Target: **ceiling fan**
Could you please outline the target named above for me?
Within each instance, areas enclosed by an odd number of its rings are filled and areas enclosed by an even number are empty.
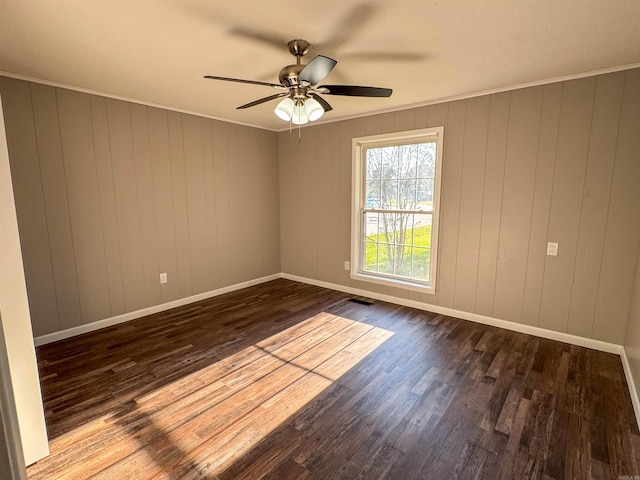
[[[279,74],[280,84],[210,75],[205,75],[203,78],[268,86],[282,91],[281,92],[247,103],[236,108],[243,109],[255,106],[276,99],[286,97],[275,107],[275,112],[278,117],[297,125],[302,125],[318,119],[326,112],[332,110],[331,105],[319,95],[332,95],[370,97],[390,97],[393,91],[388,88],[348,85],[316,85],[329,74],[336,65],[337,61],[326,56],[319,55],[314,58],[306,65],[301,63],[301,58],[308,53],[311,46],[309,42],[301,39],[296,39],[288,42],[289,52],[296,57],[296,64],[284,66]]]

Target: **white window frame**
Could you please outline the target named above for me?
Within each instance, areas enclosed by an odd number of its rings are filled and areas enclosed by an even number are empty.
[[[363,281],[432,294],[436,293],[441,193],[442,173],[442,161],[444,145],[444,126],[416,130],[353,138],[352,143],[352,200],[350,277],[355,280]],[[421,143],[426,142],[436,142],[436,158],[433,201],[433,210],[419,213],[432,213],[432,229],[429,282],[414,281],[409,279],[363,271],[363,249],[364,241],[363,237],[365,217],[366,193],[366,174],[364,153],[367,148],[382,146],[405,145],[409,143]]]

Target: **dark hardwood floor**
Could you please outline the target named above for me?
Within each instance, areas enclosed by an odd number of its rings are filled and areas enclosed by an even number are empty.
[[[369,305],[353,301],[350,295],[285,280],[275,281],[37,348],[52,455],[27,468],[30,479],[272,479],[547,479],[608,479],[639,474],[636,452],[640,453],[640,439],[620,361],[618,356],[377,301]]]

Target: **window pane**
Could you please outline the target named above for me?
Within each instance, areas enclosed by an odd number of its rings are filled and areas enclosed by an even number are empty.
[[[418,145],[405,145],[403,146],[397,147],[396,156],[397,154],[397,169],[398,167],[397,176],[399,178],[416,178],[416,165],[418,153]]]
[[[417,214],[414,219],[413,242],[414,246],[425,247],[431,247],[432,214]]]
[[[394,275],[395,263],[394,261],[395,257],[395,249],[393,244],[385,243],[379,244],[378,260],[379,272]]]
[[[380,179],[382,174],[382,168],[381,153],[380,149],[368,149],[366,152],[366,179]]]
[[[434,188],[434,179],[417,179],[417,194],[418,204],[420,208],[427,209],[432,209],[433,202]]]
[[[379,199],[381,198],[381,183],[378,181],[367,181],[367,190],[365,198],[365,208],[380,208],[380,203]]]
[[[381,194],[380,198],[381,202],[380,208],[387,209],[395,209],[397,204],[398,186],[398,181],[394,179],[392,180],[383,180],[382,183]]]
[[[430,248],[414,247],[413,252],[413,278],[426,281],[429,281],[430,263]]]
[[[366,212],[364,218],[364,225],[365,241],[378,242],[379,228],[379,224],[378,213]]]
[[[382,179],[393,179],[398,177],[398,170],[397,151],[397,147],[384,147],[374,150],[379,150],[380,154],[380,160],[382,167]]]
[[[392,244],[402,243],[405,233],[404,223],[406,219],[407,214],[403,215],[394,213],[380,213],[380,241]]]
[[[414,214],[402,214],[398,213],[395,214],[396,220],[396,228],[397,236],[396,242],[400,244],[411,245],[413,241],[413,232]]]
[[[400,209],[411,210],[416,208],[416,179],[403,179],[398,182],[398,204],[396,208]]]
[[[412,274],[412,253],[413,249],[409,246],[398,246],[397,251],[397,256],[396,275],[398,275],[406,277],[411,278]]]
[[[365,262],[364,270],[368,271],[377,272],[378,270],[378,244],[371,242],[365,242]]]
[[[417,162],[417,176],[423,178],[435,178],[436,145],[433,141],[428,143],[420,144],[418,149]]]

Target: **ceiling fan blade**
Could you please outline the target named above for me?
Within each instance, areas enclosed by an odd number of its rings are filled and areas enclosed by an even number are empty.
[[[332,109],[331,105],[328,102],[318,95],[314,93],[309,94],[321,105],[325,112],[331,111]]]
[[[376,13],[379,7],[367,2],[360,2],[352,7],[341,20],[333,29],[332,35],[330,35],[329,40],[317,46],[325,51],[333,51],[347,45],[372,19]]]
[[[392,93],[392,89],[387,88],[363,86],[341,85],[322,85],[319,89],[320,92],[326,94],[348,96],[377,97],[390,97]]]
[[[233,78],[216,76],[206,75],[202,78],[210,79],[226,81],[241,83],[253,84],[258,85],[268,86],[276,88],[286,88],[282,86],[283,85],[259,81]]]
[[[283,92],[281,93],[275,94],[267,97],[256,100],[238,107],[235,109],[243,109],[255,106],[275,99],[278,98],[286,96],[290,93],[286,92]]]
[[[418,53],[402,52],[357,52],[359,53],[345,54],[343,58],[349,58],[354,60],[373,61],[385,62],[396,61],[419,61],[425,59],[426,55]]]
[[[287,40],[279,36],[251,29],[247,27],[236,27],[230,30],[231,34],[240,36],[263,43],[280,50],[287,46]]]
[[[337,63],[337,61],[328,57],[322,55],[318,55],[307,64],[299,74],[298,79],[300,82],[305,81],[312,85],[316,84],[328,75]]]

